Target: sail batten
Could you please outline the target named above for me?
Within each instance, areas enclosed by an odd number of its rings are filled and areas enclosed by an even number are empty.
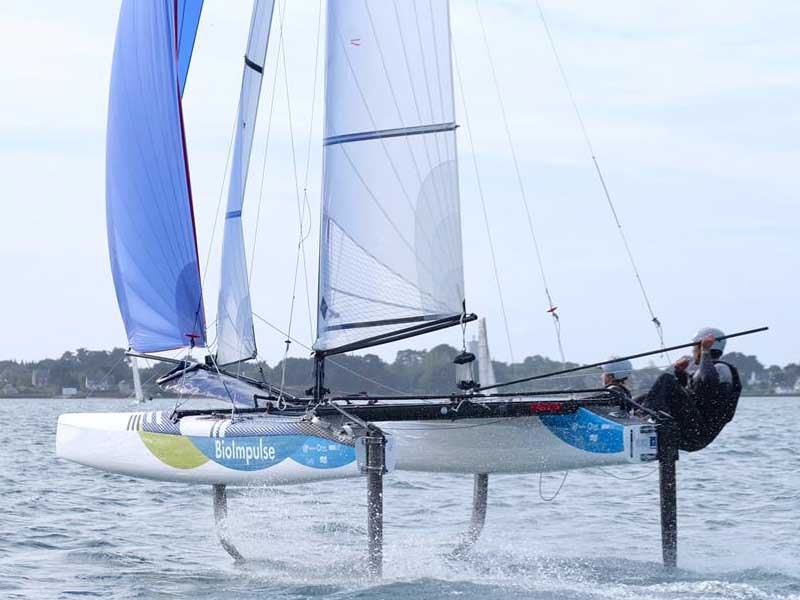
[[[445,323],[457,323],[464,310],[464,292],[454,108],[450,59],[449,11],[447,0],[430,0],[430,21],[420,18],[414,2],[331,0],[328,5],[323,191],[320,245],[320,269],[316,350],[322,353],[395,339],[398,332],[410,332],[414,323],[424,332]]]
[[[242,213],[259,100],[275,0],[255,0],[244,63],[230,177],[223,238],[221,282],[218,305],[217,334],[217,361],[221,364],[230,364],[255,357],[257,353],[249,288],[249,277],[243,232]]]
[[[109,253],[117,298],[131,348],[140,352],[157,352],[185,347],[205,345],[205,322],[183,126],[181,113],[177,3],[173,0],[143,2],[124,0],[120,11],[111,76],[106,147],[106,210]]]
[[[406,136],[456,130],[457,126],[454,122],[404,127],[374,131],[370,131],[348,134],[325,138],[323,144],[324,146],[376,139]]]
[[[373,327],[379,327],[389,325],[397,325],[440,320],[451,316],[446,314],[432,315],[424,315],[420,316],[378,320],[376,321],[369,321],[350,323],[344,323],[336,325],[327,326],[326,331],[333,331],[351,329]]]

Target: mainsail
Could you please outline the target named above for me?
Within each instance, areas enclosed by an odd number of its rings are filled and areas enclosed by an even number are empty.
[[[205,322],[180,95],[178,39],[178,2],[174,0],[124,0],[121,7],[113,61],[108,114],[106,166],[106,195],[108,240],[114,283],[130,346],[140,352],[155,352],[184,347],[205,345]]]
[[[245,58],[235,136],[223,241],[221,284],[219,295],[217,329],[217,362],[223,365],[254,357],[256,353],[256,346],[249,289],[249,281],[242,223],[242,210],[259,100],[274,5],[274,0],[255,0]]]
[[[378,0],[332,0],[328,3],[323,208],[321,221],[317,340],[314,349],[322,353],[387,341],[400,332],[409,332],[448,320],[458,320],[465,308],[451,57],[451,43],[448,0],[431,0],[425,3]]]

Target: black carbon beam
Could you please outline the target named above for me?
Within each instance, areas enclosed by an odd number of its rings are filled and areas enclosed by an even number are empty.
[[[447,317],[430,319],[424,318],[416,318],[412,320],[418,324],[377,335],[337,347],[324,350],[316,350],[315,357],[323,357],[350,352],[398,341],[460,325],[477,320],[477,315],[471,314],[453,315]],[[347,329],[356,326],[360,327],[375,326],[381,326],[382,321],[348,324]]]
[[[533,381],[550,378],[594,368],[609,364],[613,362],[635,359],[692,347],[697,346],[699,342],[694,341],[682,344],[639,353],[598,362],[547,373],[480,387],[478,391],[484,391],[518,384]],[[757,328],[725,335],[715,339],[722,340],[745,336],[766,331],[770,328],[765,326]]]
[[[474,475],[472,511],[470,525],[466,532],[462,536],[460,541],[452,553],[453,558],[462,558],[470,553],[479,538],[484,526],[486,517],[488,496],[488,474],[483,473]]]
[[[222,546],[229,555],[236,561],[243,561],[244,557],[238,550],[228,537],[227,520],[227,499],[226,486],[223,484],[215,484],[212,486],[213,492],[213,498],[215,525],[216,532],[219,540]]]
[[[673,420],[664,419],[659,423],[658,431],[659,482],[662,549],[663,564],[666,568],[673,569],[677,567],[677,501],[676,478],[676,462],[678,458],[678,432]]]
[[[367,500],[368,518],[368,572],[370,576],[378,578],[382,576],[383,566],[383,476],[386,470],[386,462],[385,458],[386,440],[381,430],[373,426],[367,428],[366,441]]]

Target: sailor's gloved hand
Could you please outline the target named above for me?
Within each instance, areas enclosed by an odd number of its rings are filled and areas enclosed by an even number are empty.
[[[701,343],[701,347],[703,351],[709,351],[712,346],[716,340],[715,336],[712,333],[702,339]]]
[[[690,363],[690,358],[684,356],[679,359],[674,363],[674,367],[676,374],[681,374],[686,371]]]

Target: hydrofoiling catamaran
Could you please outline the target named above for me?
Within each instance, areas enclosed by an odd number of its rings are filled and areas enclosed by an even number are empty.
[[[483,524],[490,473],[530,473],[661,460],[665,562],[675,563],[674,462],[678,454],[660,422],[624,411],[619,398],[601,390],[509,394],[486,391],[495,385],[483,322],[480,327],[478,383],[471,374],[473,355],[465,351],[457,357],[458,383],[452,394],[424,397],[339,397],[325,388],[325,364],[328,357],[466,324],[477,318],[466,310],[464,283],[448,1],[430,0],[420,16],[416,2],[329,0],[327,10],[324,163],[314,381],[305,396],[291,395],[279,386],[241,375],[240,364],[257,356],[242,221],[244,195],[274,6],[273,0],[255,0],[244,63],[224,230],[216,348],[202,361],[166,359],[156,353],[183,348],[208,348],[182,107],[182,96],[203,1],[199,0],[123,0],[119,19],[110,91],[107,142],[107,216],[109,248],[116,291],[132,355],[170,361],[175,368],[158,382],[171,392],[222,399],[230,408],[63,415],[58,420],[57,455],[108,472],[166,481],[213,485],[217,521],[226,514],[225,486],[251,484],[280,485],[367,475],[370,568],[380,571],[382,530],[382,476],[392,470],[475,474],[474,518],[460,552],[474,543]],[[220,527],[221,542],[232,557],[242,557]]]

